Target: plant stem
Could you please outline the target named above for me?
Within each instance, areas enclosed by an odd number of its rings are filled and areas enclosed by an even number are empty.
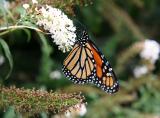
[[[7,34],[7,33],[14,31],[14,30],[17,30],[17,29],[23,29],[24,28],[32,29],[38,32],[42,32],[42,33],[49,34],[49,33],[45,33],[45,32],[43,32],[42,30],[39,29],[34,27],[31,27],[31,26],[25,26],[25,25],[15,25],[15,26],[0,27],[0,31],[1,33],[0,33],[0,36]],[[1,31],[2,31],[2,32]]]

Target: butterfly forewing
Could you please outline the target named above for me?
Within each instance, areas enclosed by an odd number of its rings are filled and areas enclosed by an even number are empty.
[[[92,62],[93,58],[94,57],[90,54],[91,52],[92,51],[87,51],[85,47],[80,45],[77,48],[78,43],[79,42],[77,42],[70,53],[69,54],[67,58],[65,60],[63,64],[63,68],[62,69],[65,75],[71,80],[76,83],[81,84],[87,83],[91,81],[92,80],[91,76],[92,77],[94,70],[93,72],[94,68],[94,63]]]
[[[114,93],[118,91],[119,85],[116,77],[109,63],[104,56],[96,46],[90,39],[89,41],[88,35],[85,31],[81,39],[78,40],[75,44],[71,52],[70,52],[68,56],[65,60],[63,64],[63,71],[66,76],[75,83],[81,84],[88,83],[93,83],[97,86],[102,88],[105,92],[110,93]]]

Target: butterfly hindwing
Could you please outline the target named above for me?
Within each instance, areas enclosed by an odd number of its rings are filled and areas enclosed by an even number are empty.
[[[103,90],[108,93],[114,93],[118,91],[119,85],[113,70],[112,69],[109,63],[101,52],[91,40],[89,40],[88,35],[86,32],[84,32],[82,38],[79,39],[75,44],[72,50],[69,54],[67,58],[65,60],[63,64],[63,68],[62,69],[64,73],[66,76],[67,77],[75,83],[81,84],[88,83],[92,83],[99,87]]]
[[[112,68],[109,63],[105,57],[96,46],[92,41],[90,41],[90,45],[91,45],[94,58],[96,65],[96,75],[95,73],[96,77],[95,75],[96,81],[93,83],[99,87],[103,88],[102,89],[108,93],[114,93],[118,91],[119,87],[118,81]]]

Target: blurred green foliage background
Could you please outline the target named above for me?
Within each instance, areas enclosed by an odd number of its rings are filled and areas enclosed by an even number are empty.
[[[2,63],[0,63],[0,83],[6,86],[15,85],[18,87],[33,88],[31,87],[39,88],[43,88],[47,90],[50,90],[66,92],[77,92],[82,91],[86,98],[87,104],[87,113],[82,117],[87,118],[125,118],[123,117],[132,118],[160,118],[160,62],[159,60],[155,63],[154,68],[146,74],[138,78],[135,78],[133,71],[135,67],[144,61],[139,57],[139,53],[134,45],[138,42],[147,39],[153,39],[159,42],[160,36],[160,0],[95,0],[91,4],[85,5],[74,5],[74,13],[66,11],[72,18],[81,22],[87,29],[90,34],[91,39],[95,42],[111,64],[120,82],[120,88],[119,92],[113,95],[108,95],[95,86],[89,85],[75,85],[64,76],[61,70],[63,61],[67,55],[58,50],[57,46],[54,44],[49,36],[45,35],[46,39],[45,41],[40,39],[38,34],[35,31],[27,29],[21,30],[16,30],[0,37],[4,39],[9,46],[13,59],[13,71],[8,79],[3,80],[9,69],[9,64],[3,53],[3,51],[0,47],[0,59]],[[4,18],[5,12],[2,12],[4,7],[3,5],[0,14],[0,26],[11,25],[13,21],[11,19],[7,22],[3,22],[2,18]],[[3,113],[3,110],[0,115],[3,116],[12,112]],[[12,12],[17,12],[16,10]]]

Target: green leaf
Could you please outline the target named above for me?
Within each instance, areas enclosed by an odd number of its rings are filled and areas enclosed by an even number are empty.
[[[29,42],[31,38],[31,34],[30,30],[26,29],[23,29],[24,31],[27,35],[27,41]]]
[[[25,26],[28,26],[34,29],[37,28],[38,28],[37,25],[29,21],[25,21],[27,20],[25,18],[20,20],[22,20],[20,23]]]
[[[16,115],[14,111],[14,107],[12,106],[10,107],[9,107],[3,118],[15,118]]]
[[[41,113],[41,118],[48,118],[46,113],[44,112]]]
[[[6,76],[5,79],[7,79],[10,75],[13,69],[13,61],[12,56],[8,45],[1,37],[0,39],[0,45],[2,48],[6,57],[8,60],[10,68],[9,71]]]
[[[37,32],[40,38],[41,49],[42,53],[41,62],[39,73],[38,79],[41,83],[42,82],[48,81],[46,77],[48,77],[48,76],[50,73],[52,69],[53,63],[53,62],[50,56],[52,52],[52,48],[50,44],[49,46],[48,40],[45,38],[44,34],[43,34],[39,32]]]
[[[41,49],[47,53],[50,53],[51,52],[51,48],[48,43],[46,38],[45,38],[44,34],[37,32],[40,38],[42,45],[42,46],[43,49]]]

